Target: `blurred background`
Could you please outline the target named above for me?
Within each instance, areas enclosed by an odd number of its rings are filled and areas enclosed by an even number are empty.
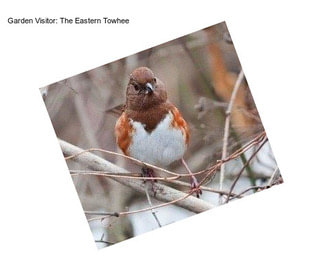
[[[115,142],[114,129],[117,118],[112,109],[125,102],[125,92],[130,73],[137,67],[146,66],[153,70],[154,74],[165,83],[169,98],[181,111],[191,129],[191,141],[185,156],[186,161],[193,172],[199,171],[215,164],[217,160],[221,159],[223,144],[224,125],[228,104],[241,67],[225,22],[213,26],[83,73],[41,88],[41,92],[57,137],[84,149],[99,148],[119,152]],[[106,177],[88,176],[73,176],[73,181],[84,211],[119,211],[136,210],[147,206],[147,197]],[[230,154],[255,137],[264,130],[245,77],[241,84],[233,107],[230,134],[228,144],[228,154]],[[98,220],[89,222],[90,227],[98,248],[105,247],[159,227],[149,211],[119,218],[112,217],[103,221]],[[265,184],[278,169],[268,141],[245,170],[233,191],[237,193],[251,186]],[[195,214],[176,206],[169,206],[155,210],[163,226]],[[228,190],[245,162],[252,153],[252,149],[243,156],[227,163],[223,189]],[[123,158],[99,153],[98,155],[132,172],[141,172],[139,167]],[[202,199],[215,205],[219,204],[219,194],[203,192]],[[185,169],[180,162],[174,162],[168,169],[177,172],[186,173]],[[219,173],[210,178],[207,186],[217,188],[219,184]],[[75,170],[84,170],[80,164],[69,161],[68,168]],[[153,204],[159,204],[153,198]],[[189,181],[188,177],[182,181]]]

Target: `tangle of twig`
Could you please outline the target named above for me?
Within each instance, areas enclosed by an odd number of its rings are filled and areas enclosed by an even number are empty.
[[[97,217],[91,218],[87,221],[91,221],[100,219],[104,219],[110,216],[119,217],[149,211],[169,205],[178,203],[185,200],[198,190],[203,190],[220,194],[221,195],[226,195],[229,200],[242,197],[245,192],[237,194],[233,193],[234,183],[229,192],[218,190],[204,186],[203,185],[207,182],[211,175],[217,172],[223,164],[235,159],[257,144],[262,143],[257,152],[259,151],[262,146],[267,140],[266,133],[262,132],[255,137],[250,141],[230,155],[218,161],[213,165],[206,169],[193,173],[186,174],[173,172],[141,161],[131,157],[121,154],[96,148],[92,148],[85,150],[78,149],[76,147],[63,153],[71,154],[65,158],[67,160],[72,159],[90,152],[98,151],[114,155],[121,156],[134,162],[140,165],[143,165],[158,170],[172,176],[160,177],[142,177],[140,173],[118,172],[108,172],[103,170],[85,171],[81,171],[71,170],[71,175],[73,176],[86,174],[87,175],[95,175],[109,177],[118,179],[119,178],[124,178],[136,180],[147,180],[156,179],[168,183],[184,186],[190,188],[187,192],[182,193],[183,195],[172,200],[154,206],[150,203],[150,207],[132,211],[118,212],[100,212],[86,211],[85,215],[97,215]],[[179,180],[179,178],[199,175],[205,175],[196,188],[192,189],[190,184]],[[253,189],[264,189],[260,187],[253,187]],[[237,180],[242,173],[237,176]],[[66,149],[70,148],[71,146],[66,147]],[[254,155],[248,160],[250,161]],[[80,151],[76,152],[76,150],[82,150]],[[92,158],[98,157],[96,155]],[[250,189],[246,190],[250,192]],[[200,208],[206,208],[205,206]],[[242,172],[245,167],[241,170]],[[87,160],[82,162],[89,161]],[[90,159],[92,159],[91,155]]]
[[[260,150],[268,140],[268,139],[266,136],[261,144],[256,150],[250,157],[241,169],[236,178],[233,182],[230,188],[229,193],[229,197],[228,195],[225,203],[228,203],[230,199],[230,195],[232,192],[236,184],[240,178],[242,174],[245,169],[249,164],[251,160],[255,157]]]
[[[119,217],[124,216],[135,214],[143,212],[150,211],[153,209],[155,209],[167,206],[173,204],[177,202],[185,199],[192,195],[195,192],[199,190],[196,188],[194,189],[193,189],[187,194],[181,198],[165,203],[137,210],[132,211],[118,212],[95,212],[85,211],[85,214],[92,215],[96,214],[101,216],[89,219],[88,218],[88,222],[96,220],[102,220],[107,218],[111,216]]]

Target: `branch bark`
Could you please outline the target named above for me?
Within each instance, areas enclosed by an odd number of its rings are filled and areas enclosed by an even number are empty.
[[[129,173],[128,171],[92,153],[85,152],[71,159],[93,170],[102,171],[106,171],[114,173]],[[175,203],[178,206],[195,213],[199,213],[210,209],[214,207],[213,205],[204,201],[193,196],[188,196],[186,199],[180,200]],[[176,200],[185,197],[187,194],[167,186],[160,183],[155,183],[155,187],[157,191],[155,198],[163,202],[168,202]],[[122,178],[110,178],[141,193],[145,194],[145,186],[143,182],[140,182]],[[84,150],[63,140],[59,139],[60,146],[63,152],[66,156],[71,156],[79,153],[84,151]],[[153,197],[154,195],[153,191],[149,191],[149,195]]]

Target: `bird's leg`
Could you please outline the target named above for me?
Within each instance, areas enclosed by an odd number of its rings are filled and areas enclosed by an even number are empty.
[[[192,175],[192,173],[190,169],[184,159],[182,157],[182,162],[184,166],[191,175],[190,177],[191,179],[191,188],[192,190],[197,188],[196,193],[197,198],[199,198],[199,194],[200,195],[202,194],[202,190],[199,187],[199,183],[194,175]]]
[[[145,177],[149,177],[151,178],[156,177],[154,172],[153,169],[147,167],[143,167],[142,170],[142,176]],[[157,180],[153,179],[144,179],[144,183],[146,183],[146,181],[150,181],[152,186],[152,192],[154,193],[154,197],[156,196],[157,190],[155,186],[155,182],[157,182]]]

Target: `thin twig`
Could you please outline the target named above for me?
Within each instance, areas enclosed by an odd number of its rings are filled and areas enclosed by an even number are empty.
[[[249,164],[251,160],[255,157],[260,150],[268,140],[268,139],[266,136],[264,140],[261,144],[250,157],[241,169],[236,178],[233,182],[230,188],[229,193],[230,194],[231,194],[236,184],[240,178],[243,172]],[[230,196],[228,196],[225,202],[226,203],[228,203],[230,199]]]
[[[145,185],[145,189],[147,200],[149,204],[150,207],[153,207],[150,197],[148,190],[148,185],[146,184],[148,184],[146,181]],[[154,209],[151,209],[151,212],[159,227],[163,227],[162,226],[158,218]]]
[[[84,211],[85,215],[103,215],[110,216],[119,217],[119,212],[109,212],[103,211],[105,212],[95,211],[85,211],[85,213]]]
[[[179,174],[154,165],[144,162],[132,157],[119,153],[102,149],[98,148],[88,148],[90,149],[82,150],[81,152],[65,157],[65,160],[69,160],[77,157],[78,156],[88,152],[93,152],[97,151],[113,155],[122,157],[130,160],[141,166],[143,166],[158,170],[163,172],[169,174],[177,176]],[[202,174],[209,169],[205,169],[207,170],[202,170],[198,172],[190,174],[181,174],[181,176],[188,176]]]
[[[224,130],[223,142],[222,157],[222,161],[226,156],[227,158],[227,150],[228,144],[229,132],[231,117],[232,110],[235,99],[241,83],[243,79],[244,75],[243,70],[241,70],[239,74],[233,89],[226,113],[226,116]],[[225,165],[224,163],[221,165],[220,174],[219,189],[221,190],[223,189],[223,185],[225,173]],[[219,197],[219,200],[222,201],[222,197]]]
[[[231,200],[238,198],[241,198],[243,194],[244,194],[252,190],[255,191],[264,190],[270,188],[275,185],[277,185],[283,183],[283,179],[281,178],[278,179],[270,185],[260,186],[252,186],[248,188],[237,194],[230,199]]]
[[[140,180],[158,180],[168,182],[179,179],[182,176],[164,177],[146,177],[137,176],[140,174],[135,174],[131,173],[127,174],[123,173],[120,174],[116,173],[104,172],[94,171],[76,172],[72,170],[71,175],[71,176],[84,175],[88,175],[101,176],[115,178],[122,178]]]
[[[93,171],[86,171],[70,170],[71,174],[71,176],[86,175],[91,175],[107,177],[124,178],[126,178],[138,180],[159,180],[168,183],[172,183],[172,184],[191,188],[191,184],[182,181],[176,180],[179,178],[183,176],[165,177],[142,177],[141,178],[140,173],[128,173],[130,174],[119,173],[119,174],[107,172]],[[216,193],[223,195],[228,195],[230,194],[226,191],[222,191],[212,188],[200,185],[199,187],[201,190]],[[236,195],[233,193],[231,193],[231,197],[232,196]]]
[[[184,159],[183,157],[182,160],[181,158],[182,163],[191,176],[190,179],[191,177],[191,187],[196,188],[194,187],[199,187],[199,183],[196,178],[191,171],[188,165]],[[199,197],[202,193],[201,189],[200,191],[199,189],[196,194],[197,197],[199,198]]]
[[[88,222],[96,220],[102,220],[107,218],[111,216],[115,216],[118,217],[130,215],[139,213],[149,211],[153,209],[161,208],[172,204],[176,204],[178,202],[182,201],[186,199],[194,193],[198,189],[192,189],[189,193],[182,197],[177,199],[170,202],[164,203],[157,205],[141,209],[132,211],[120,212],[105,212],[99,213],[101,212],[95,212],[97,214],[101,215],[98,217],[92,218],[88,220]],[[95,214],[93,212],[85,211],[85,214]]]

